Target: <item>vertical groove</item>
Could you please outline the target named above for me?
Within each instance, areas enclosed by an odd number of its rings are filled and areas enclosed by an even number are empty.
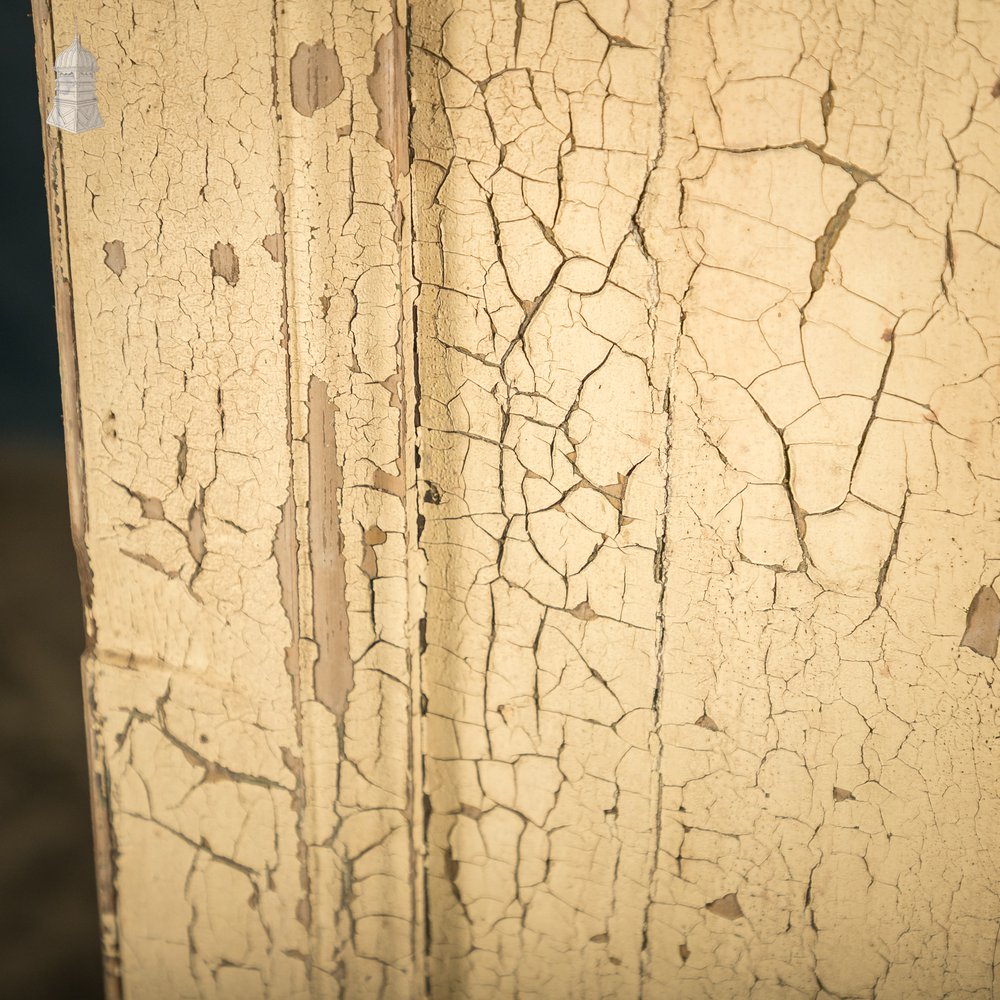
[[[661,735],[664,658],[666,623],[665,606],[667,598],[668,561],[667,542],[671,495],[669,471],[673,377],[681,330],[678,329],[670,361],[667,367],[664,407],[664,440],[662,457],[663,505],[654,571],[658,585],[655,654],[656,681],[651,704],[654,728],[651,744],[656,756],[653,769],[655,829],[649,873],[648,895],[643,914],[638,1000],[645,1000],[647,984],[650,942],[649,928],[651,915],[656,898],[657,874],[662,836],[662,814],[664,801],[663,760],[664,748]],[[663,27],[659,90],[660,120],[660,139],[659,148],[649,176],[653,176],[662,162],[666,145],[670,24],[673,8],[672,0],[668,0]],[[661,299],[656,258],[651,256],[654,261],[654,273],[657,277],[656,301]],[[644,209],[643,198],[637,207],[636,218],[640,217]],[[654,311],[654,339],[657,322]]]
[[[429,818],[428,801],[424,791],[423,668],[424,601],[423,570],[424,561],[419,538],[420,399],[419,358],[417,334],[419,282],[416,278],[413,183],[413,98],[411,4],[406,0],[398,0],[404,16],[402,48],[406,130],[405,141],[406,165],[397,165],[397,176],[404,178],[405,194],[398,192],[403,210],[401,261],[403,280],[401,338],[406,335],[408,343],[401,344],[403,410],[401,417],[406,423],[404,435],[407,532],[412,541],[408,546],[408,590],[411,600],[408,616],[408,625],[411,695],[411,724],[409,736],[409,755],[411,763],[411,803],[413,880],[414,948],[414,996],[423,1000],[429,997],[428,957],[430,936],[427,891],[427,846],[426,825]]]

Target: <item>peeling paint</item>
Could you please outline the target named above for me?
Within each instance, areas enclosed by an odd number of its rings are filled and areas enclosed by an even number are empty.
[[[301,115],[311,117],[320,109],[328,107],[344,90],[344,79],[336,49],[326,46],[321,39],[314,44],[300,43],[291,59],[290,68],[291,101],[294,108]]]
[[[317,647],[317,658],[314,668],[315,697],[338,717],[343,717],[354,681],[354,667],[349,644],[348,603],[344,540],[341,527],[340,494],[343,489],[342,456],[338,456],[336,437],[337,410],[330,400],[326,383],[314,376],[309,382],[310,514],[310,537],[313,548],[312,575],[314,636]]]
[[[407,67],[405,34],[401,25],[394,21],[392,27],[376,43],[374,69],[367,82],[369,92],[378,112],[377,141],[393,155],[393,182],[397,184],[399,175],[407,172],[409,164],[407,129],[409,124],[409,105],[407,91]]]
[[[709,913],[727,920],[737,920],[745,916],[741,908],[736,893],[730,893],[706,904],[705,908]]]
[[[124,245],[121,240],[115,240],[104,243],[105,265],[120,278],[126,266],[126,257],[124,249]]]
[[[1000,13],[983,4],[884,2],[861,14],[842,3],[643,2],[262,4],[233,9],[185,0],[169,11],[91,9],[108,81],[107,110],[120,125],[67,144],[45,137],[75,524],[88,600],[85,662],[109,988],[133,996],[515,1000],[525,997],[922,1000],[992,995],[998,923],[994,668],[1000,622],[1000,497],[996,475],[1000,181],[996,93]],[[42,80],[76,12],[35,0]]]
[[[982,656],[993,659],[997,656],[998,644],[1000,637],[1000,599],[992,586],[983,586],[976,593],[970,605],[966,620],[966,626],[960,645],[968,648]]]
[[[221,277],[231,286],[235,286],[239,280],[239,261],[232,245],[218,241],[212,249],[210,257],[213,277]]]
[[[277,233],[267,235],[261,242],[264,248],[268,253],[273,261],[283,267],[285,266],[284,247],[284,241],[281,233]]]

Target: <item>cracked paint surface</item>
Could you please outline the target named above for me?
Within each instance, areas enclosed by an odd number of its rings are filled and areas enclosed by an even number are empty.
[[[94,741],[95,814],[110,995],[149,997],[773,998],[987,1000],[1000,952],[997,709],[992,690],[1000,620],[1000,494],[997,458],[1000,226],[1000,14],[986,0],[714,0],[440,0],[228,5],[219,0],[78,9],[105,72],[105,130],[46,139],[75,529],[82,549],[89,638],[84,667]],[[35,0],[43,87],[77,11]]]
[[[420,474],[433,489],[419,540],[427,560],[424,747],[428,804],[428,974],[432,997],[637,997],[644,979],[643,954],[657,839],[658,667],[663,641],[662,527],[666,501],[667,377],[672,351],[669,337],[658,336],[660,264],[647,242],[646,194],[663,146],[661,90],[666,4],[419,5],[412,13],[414,188],[421,396]]]
[[[996,308],[997,105],[992,94],[1000,35],[995,9],[983,4],[674,4],[670,21],[664,150],[651,248],[664,262],[660,290],[680,337],[671,379],[662,690],[659,704],[661,823],[645,954],[648,992],[690,997],[987,997],[993,995],[998,925],[994,661],[959,645],[971,600],[997,575]],[[716,903],[729,895],[739,903],[736,919],[720,920]],[[696,728],[704,713],[717,729]]]
[[[78,12],[114,80],[128,83],[103,95],[114,127],[85,144],[50,147],[49,163],[64,163],[88,523],[83,538],[93,580],[85,677],[91,707],[99,806],[110,820],[104,908],[109,992],[130,997],[410,997],[420,959],[415,790],[410,600],[413,449],[404,445],[408,433],[403,314],[408,268],[396,154],[378,138],[407,109],[379,78],[406,79],[379,41],[399,34],[393,4],[231,5],[190,1],[169,5],[35,9],[44,66]]]

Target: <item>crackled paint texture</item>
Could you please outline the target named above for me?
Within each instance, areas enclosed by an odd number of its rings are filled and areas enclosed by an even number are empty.
[[[70,286],[81,418],[85,559],[92,582],[88,598],[89,646],[84,665],[94,738],[97,810],[111,826],[99,839],[111,866],[103,885],[109,990],[129,998],[409,996],[418,973],[422,911],[414,830],[419,830],[409,607],[414,517],[412,421],[407,415],[403,315],[408,253],[393,151],[377,139],[381,122],[408,111],[395,83],[378,90],[378,77],[405,80],[405,67],[375,66],[379,40],[401,31],[392,3],[247,5],[186,1],[166,9],[154,4],[35,5],[44,94],[55,51],[77,15],[102,66],[108,126],[74,145],[49,132],[49,173],[57,239],[72,250],[56,277]]]
[[[1000,9],[986,0],[419,0],[130,3],[34,1],[43,99],[75,15],[101,64],[104,129],[77,137],[45,134],[75,532],[80,546],[89,640],[84,659],[109,995],[131,998],[437,998],[989,1000],[1000,953],[1000,712],[992,691],[1000,625]]]

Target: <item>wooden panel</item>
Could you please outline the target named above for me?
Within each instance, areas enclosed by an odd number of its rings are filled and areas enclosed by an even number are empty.
[[[72,285],[71,323],[63,321],[65,364],[79,366],[84,482],[78,532],[92,579],[90,647],[83,663],[90,699],[101,812],[108,815],[105,939],[111,980],[122,977],[127,997],[410,995],[420,953],[414,781],[408,604],[412,463],[404,385],[413,354],[404,352],[405,216],[398,195],[407,167],[380,131],[406,115],[398,22],[391,4],[276,7],[192,1],[175,5],[37,5],[36,20],[46,82],[53,52],[69,43],[75,14],[98,59],[105,128],[78,137],[48,133],[53,197],[62,278]]]
[[[102,131],[46,138],[73,498],[91,632],[86,658],[110,989],[128,997],[729,998],[985,998],[992,995],[998,934],[996,704],[992,694],[1000,620],[1000,491],[998,487],[1000,14],[987,2],[547,0],[252,4],[136,1],[133,8],[83,3],[80,27],[101,62]],[[49,93],[53,52],[70,41],[70,7],[36,0],[41,82]]]
[[[572,4],[455,11],[450,4],[420,6],[414,13],[414,170],[421,394],[422,546],[427,555],[426,778],[430,804],[428,885],[431,995],[452,997],[636,996],[640,987],[657,838],[658,668],[663,641],[663,518],[665,506],[666,386],[672,332],[660,328],[656,262],[646,243],[648,190],[660,148],[660,95],[666,4],[650,2],[631,12]]]

